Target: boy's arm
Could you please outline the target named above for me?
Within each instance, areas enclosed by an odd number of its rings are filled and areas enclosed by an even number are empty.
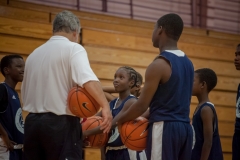
[[[4,112],[7,108],[8,104],[7,105],[8,101],[7,96],[7,92],[6,87],[2,84],[0,84],[0,112]]]
[[[100,128],[101,127],[97,127],[95,128],[94,128],[90,130],[83,131],[83,135],[82,136],[83,140],[87,137],[91,135],[93,135],[103,133],[102,129],[101,131]],[[95,114],[95,116],[99,116],[102,117],[102,111],[99,111],[99,112]]]
[[[109,93],[104,91],[105,96],[106,98],[109,102],[115,99],[116,99],[116,97]]]
[[[15,143],[10,140],[7,133],[1,124],[0,125],[0,134],[3,141],[7,148],[6,150],[8,151],[9,150],[13,150],[14,145]],[[7,106],[8,105],[4,103],[5,99],[4,98],[6,94],[7,96],[7,91],[5,86],[2,84],[0,84],[0,105],[1,103],[0,108],[0,112],[4,112],[6,110]]]
[[[103,133],[103,131],[99,129],[101,128],[99,127],[95,127],[97,128],[94,128],[90,130],[84,131],[83,134],[83,138],[87,137],[87,136]],[[130,99],[126,102],[124,106],[120,112],[121,113],[122,111],[126,111],[128,108],[129,107],[138,100],[134,99],[136,98],[132,98]],[[115,128],[117,126],[116,122],[118,121],[120,117],[118,115],[115,117],[114,118],[112,122],[111,130]]]
[[[125,122],[128,121],[133,120],[138,117],[142,115],[148,108],[153,97],[159,85],[163,79],[163,75],[170,75],[171,73],[171,68],[168,62],[163,58],[159,58],[159,59],[154,60],[148,67],[146,71],[145,78],[145,83],[140,96],[137,102],[135,103],[130,107],[129,107],[127,111],[121,113],[121,117],[117,123],[120,125]]]
[[[116,93],[115,88],[111,86],[112,87],[108,86],[103,86],[102,88],[104,92],[105,96],[109,102],[110,101],[111,101],[115,99],[116,97],[111,94],[112,93]]]
[[[104,92],[111,93],[116,93],[115,88],[112,86],[103,86],[102,88]]]
[[[10,140],[7,133],[4,128],[3,128],[1,124],[0,125],[0,134],[3,141],[7,148],[6,150],[8,151],[8,150],[12,151],[14,148],[14,144],[16,144],[16,143]]]
[[[101,151],[101,160],[105,160],[106,148],[105,146],[100,149]]]
[[[125,104],[122,109],[114,118],[112,122],[112,128],[113,130],[116,126],[117,128],[117,123],[120,119],[122,117],[118,115],[121,115],[121,113],[126,111],[130,108],[129,107],[133,106],[131,105],[137,102],[137,99],[136,98],[132,98],[128,100]]]
[[[213,111],[209,106],[206,106],[202,108],[201,113],[201,117],[203,124],[203,130],[204,142],[202,148],[201,159],[199,160],[208,160],[209,155],[211,150],[212,145],[213,131],[214,130],[213,123],[214,116]]]
[[[147,118],[148,120],[150,113],[149,109],[148,108],[141,116],[142,117]]]

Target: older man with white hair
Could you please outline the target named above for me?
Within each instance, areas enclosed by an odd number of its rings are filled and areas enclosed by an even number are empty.
[[[102,122],[101,128],[105,132],[109,132],[111,125],[112,116],[110,112],[109,105],[105,97],[100,83],[90,66],[87,53],[83,47],[77,43],[80,31],[80,23],[78,18],[72,13],[68,11],[64,11],[57,14],[53,22],[53,36],[45,43],[33,51],[26,60],[24,79],[22,85],[22,92],[23,110],[30,112],[25,121],[24,156],[26,160],[44,160],[42,159],[51,160],[82,159],[82,132],[79,118],[73,115],[67,106],[67,98],[69,90],[74,86],[78,85],[85,88],[99,104],[102,108],[103,124]]]

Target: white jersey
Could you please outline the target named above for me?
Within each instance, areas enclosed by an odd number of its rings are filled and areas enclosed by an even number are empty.
[[[74,86],[78,85],[81,86],[85,83],[89,81],[98,81],[98,79],[92,70],[90,66],[88,58],[87,53],[83,47],[79,44],[74,42],[69,41],[66,37],[60,36],[53,36],[44,44],[33,51],[27,59],[25,67],[24,79],[22,83],[22,88],[21,92],[23,104],[23,110],[33,113],[39,113],[50,112],[54,113],[58,115],[73,115],[70,111],[67,106],[67,98],[69,90]]]

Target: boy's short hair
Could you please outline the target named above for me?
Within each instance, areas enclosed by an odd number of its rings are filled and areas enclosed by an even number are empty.
[[[5,77],[4,69],[5,67],[9,67],[11,64],[12,63],[12,59],[19,58],[24,59],[19,55],[6,55],[8,56],[4,56],[1,60],[0,64],[1,68],[1,72],[4,77]]]
[[[162,26],[162,27],[165,31],[165,32],[167,35],[169,37],[177,41],[178,41],[182,33],[184,24],[183,25],[183,21],[179,15],[172,13],[168,14],[167,14],[158,19],[157,23],[158,27]]]
[[[199,69],[194,72],[197,73],[199,78],[199,81],[202,82],[206,82],[207,86],[207,89],[209,93],[217,84],[217,76],[215,72],[211,69],[207,68],[201,68],[203,69]]]

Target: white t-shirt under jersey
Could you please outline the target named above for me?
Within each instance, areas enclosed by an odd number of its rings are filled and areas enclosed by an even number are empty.
[[[26,61],[25,68],[24,79],[22,83],[21,93],[23,105],[23,110],[33,113],[39,113],[50,112],[54,113],[58,115],[73,115],[70,111],[67,106],[67,98],[69,90],[74,86],[78,85],[81,86],[85,83],[89,81],[98,81],[98,79],[92,70],[90,66],[87,54],[84,48],[80,45],[76,43],[69,41],[66,37],[60,36],[53,36],[44,44],[33,51],[29,56]]]

